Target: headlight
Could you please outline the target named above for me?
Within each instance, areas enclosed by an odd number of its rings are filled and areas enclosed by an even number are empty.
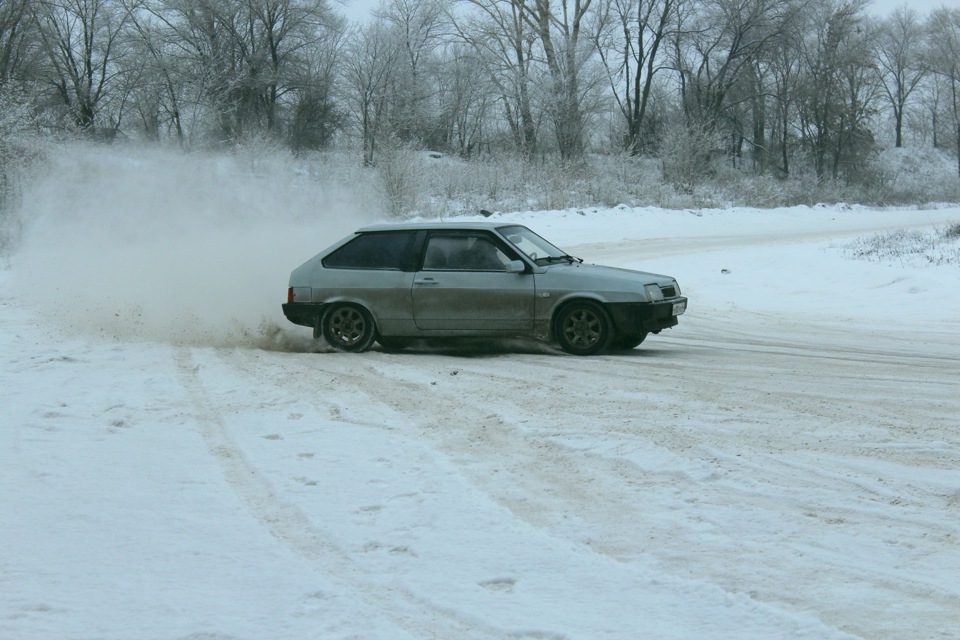
[[[649,284],[644,286],[644,290],[647,296],[650,301],[659,301],[664,299],[663,293],[660,288],[657,284]]]

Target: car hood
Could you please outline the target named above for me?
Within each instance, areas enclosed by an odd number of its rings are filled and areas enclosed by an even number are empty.
[[[618,283],[635,287],[655,283],[662,286],[669,286],[675,284],[675,279],[669,276],[636,270],[584,263],[557,263],[544,267],[546,274],[555,277],[569,278],[612,283]]]

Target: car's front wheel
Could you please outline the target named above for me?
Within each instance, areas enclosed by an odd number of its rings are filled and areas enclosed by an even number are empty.
[[[320,321],[322,334],[328,344],[337,350],[349,352],[361,352],[370,348],[376,338],[376,329],[370,313],[365,309],[357,305],[343,303],[330,305],[323,314]]]
[[[562,349],[567,352],[576,355],[593,355],[607,348],[612,340],[611,321],[609,316],[600,304],[588,301],[581,301],[569,304],[561,309],[556,319],[555,331],[556,337]]]

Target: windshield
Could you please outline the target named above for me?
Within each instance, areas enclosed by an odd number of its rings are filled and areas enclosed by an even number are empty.
[[[558,248],[529,229],[522,226],[499,227],[498,231],[504,235],[512,244],[529,258],[539,264],[544,264],[552,261],[565,260],[576,260],[564,251]]]

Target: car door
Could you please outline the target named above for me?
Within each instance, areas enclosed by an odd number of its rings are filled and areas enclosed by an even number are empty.
[[[463,232],[432,232],[427,240],[421,269],[415,274],[412,287],[413,319],[420,330],[476,331],[489,332],[530,331],[533,327],[535,293],[533,273],[506,273],[506,264],[515,259],[512,251],[492,235],[481,231]]]

